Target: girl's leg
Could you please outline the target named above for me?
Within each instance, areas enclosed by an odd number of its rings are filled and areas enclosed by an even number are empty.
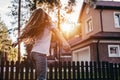
[[[47,72],[47,59],[46,55],[39,53],[33,52],[32,51],[31,56],[35,64],[35,66],[37,73],[37,79],[40,80],[46,80]]]

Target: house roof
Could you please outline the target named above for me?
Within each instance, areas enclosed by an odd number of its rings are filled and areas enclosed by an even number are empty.
[[[120,32],[99,32],[91,36],[85,40],[81,40],[81,38],[75,39],[74,38],[71,42],[70,40],[70,45],[73,46],[83,43],[90,40],[90,39],[94,39],[101,40],[99,39],[104,40],[104,39],[107,40],[120,40]]]
[[[99,9],[109,9],[120,10],[120,2],[112,1],[98,1],[94,4],[94,8]]]
[[[117,40],[115,39],[120,40],[120,32],[100,32],[98,33],[97,33],[91,36],[91,38],[98,39],[110,39],[115,40]]]
[[[120,10],[120,1],[98,1],[93,4],[93,8],[98,9],[107,9],[116,10]],[[85,1],[84,1],[82,5],[81,10],[79,16],[80,17],[81,17],[84,9],[87,4]],[[78,22],[80,22],[80,18],[79,17]]]

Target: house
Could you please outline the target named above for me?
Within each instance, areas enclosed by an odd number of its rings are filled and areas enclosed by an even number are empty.
[[[120,63],[120,2],[111,1],[93,0],[84,0],[81,10],[78,22],[81,24],[81,38],[77,38],[79,39],[76,41],[70,42],[72,49],[72,60],[75,61],[98,61],[96,62],[102,61],[115,62]]]

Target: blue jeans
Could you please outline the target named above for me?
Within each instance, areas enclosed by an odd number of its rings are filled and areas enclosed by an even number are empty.
[[[31,52],[31,57],[32,61],[35,66],[37,74],[37,80],[46,80],[47,72],[47,58],[45,54],[35,52]]]

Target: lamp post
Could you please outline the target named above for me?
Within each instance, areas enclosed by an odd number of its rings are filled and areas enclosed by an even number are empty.
[[[20,25],[21,27],[20,22],[21,16],[20,18],[21,10],[21,0],[19,0],[18,6],[19,4],[18,9],[18,38],[20,35]],[[20,61],[20,55],[21,57],[20,50],[20,43],[18,43],[18,61]]]

